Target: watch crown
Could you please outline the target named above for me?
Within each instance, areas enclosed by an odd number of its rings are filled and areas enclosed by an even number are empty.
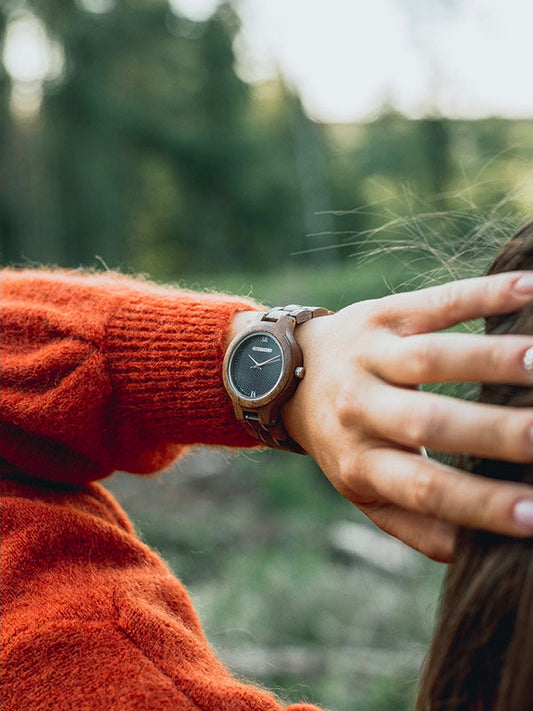
[[[301,366],[297,366],[299,367],[296,367],[294,373],[295,377],[301,380],[304,377],[305,373],[305,367]]]

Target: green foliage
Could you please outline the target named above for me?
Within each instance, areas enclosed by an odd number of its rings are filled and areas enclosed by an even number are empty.
[[[340,240],[346,244],[365,245],[360,233],[378,230],[381,237],[388,236],[395,239],[399,227],[403,234],[410,230],[411,246],[422,240],[420,230],[412,229],[420,226],[421,218],[432,217],[434,230],[437,216],[448,232],[448,216],[453,220],[455,236],[460,237],[464,231],[483,224],[490,218],[515,225],[524,220],[531,211],[531,150],[533,145],[530,120],[512,121],[494,118],[473,121],[438,118],[410,120],[394,112],[390,112],[365,125],[328,128],[330,139],[335,147],[333,174],[342,173],[345,186],[357,186],[359,200],[347,193],[344,206],[347,211],[339,215],[349,230],[361,222],[359,230],[353,229]]]
[[[48,187],[46,194],[29,195],[24,207],[29,216],[24,225],[17,205],[6,205],[14,217],[9,227],[9,259],[18,259],[23,251],[27,257],[71,265],[92,264],[98,254],[108,263],[167,277],[206,266],[217,270],[271,263],[286,250],[286,235],[298,233],[294,207],[299,198],[287,119],[280,104],[272,121],[255,130],[250,88],[235,74],[232,41],[239,24],[229,5],[222,5],[206,23],[195,23],[171,13],[166,2],[116,2],[112,11],[105,14],[88,13],[75,4],[52,1],[26,3],[62,46],[67,59],[64,80],[47,88],[39,117],[29,121],[10,119],[4,148],[8,154],[8,165],[16,171],[14,149],[31,132],[33,143],[24,148],[29,164],[39,150],[41,179]],[[37,235],[32,241],[24,237],[23,231]]]
[[[251,87],[236,75],[233,43],[239,28],[238,15],[227,1],[206,22],[194,22],[171,12],[166,0],[115,0],[107,12],[88,12],[83,1],[29,0],[23,6],[42,21],[50,37],[62,47],[65,58],[64,76],[45,82],[41,113],[26,118],[9,111],[10,80],[6,72],[0,74],[1,147],[5,187],[0,201],[5,261],[33,260],[70,266],[95,266],[100,258],[109,266],[148,273],[160,279],[266,271],[287,263],[320,269],[343,262],[344,257],[365,248],[365,236],[391,221],[391,230],[379,232],[394,237],[398,217],[407,221],[420,212],[461,212],[467,222],[505,201],[509,220],[517,224],[530,209],[530,122],[497,120],[455,121],[438,117],[410,120],[388,108],[371,123],[352,126],[322,126],[308,119],[298,99],[278,80]],[[0,40],[4,38],[7,22],[15,20],[20,3],[8,2],[0,10]]]

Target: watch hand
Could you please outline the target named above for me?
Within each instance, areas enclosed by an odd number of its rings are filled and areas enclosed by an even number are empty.
[[[261,365],[251,356],[252,355],[248,353],[248,355],[254,363],[255,365],[255,367],[259,367]],[[253,365],[252,367],[254,367]]]
[[[257,367],[261,367],[265,365],[280,359],[281,357],[280,355],[276,355],[276,356],[270,358],[263,362],[255,364],[257,365]]]

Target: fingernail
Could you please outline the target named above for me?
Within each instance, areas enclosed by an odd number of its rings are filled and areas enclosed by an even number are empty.
[[[533,534],[533,500],[521,500],[515,504],[513,511],[513,516],[515,523],[532,534]]]
[[[530,347],[525,353],[523,357],[523,366],[526,371],[533,374],[533,347]]]
[[[516,291],[522,294],[533,294],[533,274],[526,274],[518,279],[515,283],[514,287]]]

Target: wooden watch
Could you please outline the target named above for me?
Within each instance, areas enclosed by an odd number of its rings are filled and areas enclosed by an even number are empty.
[[[305,454],[305,450],[289,436],[281,420],[280,413],[281,406],[289,400],[305,373],[302,353],[295,337],[295,331],[298,325],[313,318],[333,313],[326,308],[289,305],[284,307],[277,307],[262,315],[261,320],[237,335],[229,345],[223,362],[223,374],[224,384],[233,404],[236,417],[243,421],[250,434],[270,447]]]

